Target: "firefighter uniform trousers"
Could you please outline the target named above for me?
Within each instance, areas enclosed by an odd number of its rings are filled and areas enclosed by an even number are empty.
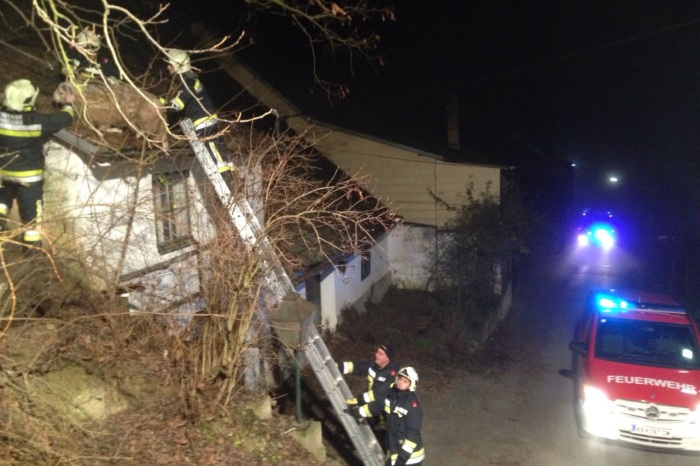
[[[167,114],[181,113],[192,120],[195,133],[204,146],[215,163],[219,172],[232,189],[233,173],[236,168],[229,159],[229,155],[221,138],[218,134],[220,130],[218,117],[211,100],[202,82],[196,74],[190,71],[182,74],[179,83],[176,96],[168,101],[162,97],[161,102],[166,106]]]
[[[41,237],[40,228],[43,211],[43,179],[32,182],[12,181],[4,179],[0,181],[0,217],[3,221],[2,229],[7,228],[7,221],[14,198],[17,198],[21,222],[25,227],[22,237],[22,242],[30,246],[41,246]]]

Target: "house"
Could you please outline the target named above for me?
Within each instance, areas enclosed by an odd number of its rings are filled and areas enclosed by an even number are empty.
[[[153,161],[134,163],[143,155],[133,149],[114,152],[103,145],[93,143],[68,130],[61,130],[46,147],[45,214],[44,227],[57,244],[60,254],[75,254],[75,258],[90,274],[92,284],[97,288],[112,288],[118,285],[129,290],[129,308],[134,311],[159,311],[172,310],[176,314],[189,314],[202,308],[200,275],[202,268],[197,246],[212,240],[216,233],[212,215],[211,199],[201,190],[206,181],[193,156],[184,148],[174,149],[180,156],[164,157],[146,153]]]
[[[46,147],[45,219],[44,227],[62,255],[69,254],[87,270],[94,287],[112,289],[116,286],[127,291],[129,307],[132,311],[171,313],[182,325],[190,320],[188,316],[207,307],[202,295],[203,279],[208,259],[201,246],[211,242],[217,235],[218,206],[210,191],[210,183],[187,143],[174,144],[167,157],[157,152],[141,152],[133,146],[124,147],[121,135],[114,137],[123,147],[109,147],[102,141],[95,142],[74,129],[60,131]],[[342,264],[309,264],[310,270],[299,270],[291,277],[297,290],[312,299],[319,309],[323,306],[344,307],[355,302],[356,296],[371,295],[384,286],[382,281],[389,263],[381,260],[386,235],[380,235],[376,244],[365,249],[356,256],[343,257]],[[258,223],[263,221],[258,167],[246,167],[246,199],[257,214]],[[317,311],[316,322],[322,324],[321,313]],[[342,287],[328,286],[335,282],[342,283]]]
[[[323,311],[319,319],[329,329],[335,329],[345,307],[354,306],[361,309],[367,300],[379,300],[390,285],[418,289],[431,289],[434,268],[435,252],[440,243],[440,233],[453,215],[436,200],[435,196],[453,205],[464,204],[467,187],[472,185],[476,193],[487,191],[501,195],[509,167],[482,163],[461,163],[451,162],[441,155],[310,119],[250,68],[237,59],[219,60],[219,66],[260,102],[282,115],[287,126],[299,134],[303,134],[318,151],[348,174],[369,180],[363,187],[372,195],[391,208],[403,221],[378,240],[375,247],[361,255],[351,256],[335,267],[323,270],[306,278],[302,292]],[[364,283],[364,269],[376,277]]]
[[[111,159],[100,146],[63,132],[59,144],[48,145],[46,196],[46,218],[64,222],[53,232],[58,241],[74,244],[81,253],[80,261],[94,271],[92,280],[104,283],[118,283],[128,289],[131,305],[134,309],[155,311],[176,306],[184,312],[202,308],[199,271],[202,259],[194,247],[215,237],[212,207],[201,191],[205,182],[187,148],[176,157],[157,158],[145,165],[131,163],[121,155],[120,148]],[[433,196],[455,204],[463,203],[465,190],[472,182],[477,193],[488,188],[498,194],[504,185],[502,181],[507,167],[487,164],[449,162],[442,154],[359,133],[299,116],[294,107],[240,62],[230,61],[222,68],[254,99],[286,116],[284,123],[299,134],[305,134],[318,151],[349,175],[369,176],[364,189],[394,211],[402,220],[391,231],[375,236],[375,245],[329,263],[319,263],[293,277],[297,290],[317,307],[316,323],[334,330],[345,308],[355,306],[361,309],[367,300],[379,300],[390,286],[430,289],[434,266],[434,252],[439,246],[439,236],[451,215]],[[187,201],[189,209],[183,208],[182,199]]]
[[[188,147],[174,148],[171,157],[149,157],[150,162],[134,164],[129,158],[141,158],[149,154],[132,153],[120,146],[111,150],[69,131],[63,131],[47,147],[47,169],[45,214],[46,226],[59,245],[66,244],[78,255],[77,261],[86,266],[97,286],[118,284],[127,292],[132,310],[151,311],[176,310],[175,314],[190,314],[204,307],[200,272],[206,261],[198,251],[197,245],[205,244],[217,235],[212,205],[202,189],[207,183]],[[504,167],[449,162],[439,155],[320,123],[311,124],[303,117],[291,117],[285,121],[290,128],[307,135],[317,151],[349,175],[369,176],[366,191],[392,209],[402,219],[389,232],[378,233],[372,246],[329,263],[309,264],[309,268],[292,276],[297,292],[316,305],[315,322],[333,331],[342,317],[342,310],[353,305],[361,310],[367,301],[379,301],[390,286],[430,288],[439,233],[451,216],[430,194],[459,205],[469,182],[480,192],[488,186],[495,192],[501,189]],[[254,97],[266,105],[291,115],[293,108],[241,64],[233,62],[224,68]]]

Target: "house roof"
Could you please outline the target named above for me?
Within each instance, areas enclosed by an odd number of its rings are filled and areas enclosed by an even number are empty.
[[[270,88],[275,90],[293,111],[283,115],[285,119],[299,117],[320,123],[329,128],[382,141],[383,143],[408,148],[426,155],[457,163],[505,167],[513,166],[513,161],[498,154],[463,145],[458,149],[448,148],[447,135],[447,123],[443,104],[442,108],[434,101],[394,99],[389,96],[385,99],[374,100],[350,95],[341,101],[332,103],[324,95],[309,91],[307,86],[301,85],[293,77],[300,64],[282,59],[272,59],[266,54],[253,48],[242,50],[235,55],[236,60]],[[357,100],[363,100],[362,104],[357,104]]]

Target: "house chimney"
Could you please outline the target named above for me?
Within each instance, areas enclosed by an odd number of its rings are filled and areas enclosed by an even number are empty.
[[[449,95],[446,107],[447,137],[447,146],[451,149],[460,149],[460,135],[459,112],[459,105],[456,93],[453,93]]]

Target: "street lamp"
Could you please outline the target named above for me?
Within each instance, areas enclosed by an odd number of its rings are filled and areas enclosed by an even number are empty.
[[[298,294],[294,292],[289,292],[271,313],[271,321],[280,340],[285,346],[293,351],[295,366],[296,421],[299,426],[302,422],[301,403],[301,388],[300,373],[301,365],[299,353],[308,342],[309,330],[312,324],[314,305],[304,299]]]

